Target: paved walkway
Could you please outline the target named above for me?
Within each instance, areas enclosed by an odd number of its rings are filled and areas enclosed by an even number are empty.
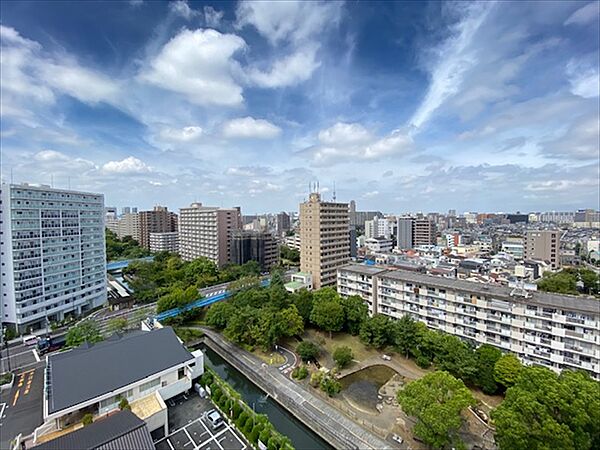
[[[387,442],[355,423],[329,404],[315,396],[288,378],[278,370],[269,366],[253,355],[227,341],[219,334],[209,329],[203,328],[209,344],[212,348],[263,390],[268,393],[294,415],[335,447],[341,449],[379,449],[395,448],[391,443]]]
[[[405,378],[412,379],[419,379],[429,372],[423,369],[416,367],[410,367],[411,362],[403,358],[395,356],[390,360],[385,360],[380,356],[373,356],[352,365],[348,368],[340,371],[339,376],[340,378],[359,371],[370,366],[381,365],[389,367]]]

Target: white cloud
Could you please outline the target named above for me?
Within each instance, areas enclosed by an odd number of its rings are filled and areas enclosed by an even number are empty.
[[[327,27],[338,24],[341,16],[342,2],[313,2],[291,1],[270,2],[256,1],[241,1],[236,11],[237,21],[237,26],[241,28],[247,25],[251,25],[274,45],[282,41],[286,41],[298,44],[316,37]]]
[[[296,85],[309,79],[320,64],[316,59],[316,52],[317,50],[315,46],[310,46],[275,61],[271,68],[267,71],[262,71],[256,68],[251,68],[247,69],[247,74],[252,83],[258,86],[268,88],[275,88]]]
[[[229,167],[225,172],[226,175],[237,176],[250,177],[265,176],[272,172],[272,170],[270,167],[258,166],[246,166],[244,167]]]
[[[446,40],[440,48],[436,49],[437,59],[431,70],[431,81],[426,95],[419,107],[410,120],[410,124],[418,129],[423,126],[446,100],[458,92],[462,84],[465,73],[477,64],[477,55],[471,47],[472,40],[484,22],[493,6],[492,2],[470,4],[465,8],[464,17],[458,23],[455,28],[453,37]]]
[[[367,160],[377,160],[384,157],[401,155],[414,150],[413,140],[405,130],[395,130],[383,137],[379,138],[375,136],[362,125],[357,123],[348,123],[338,122],[331,127],[320,131],[318,135],[319,144],[304,150],[312,157],[313,164],[320,166],[334,165],[340,163],[349,163],[356,162],[356,159]]]
[[[598,56],[596,55],[579,60],[571,59],[567,65],[566,71],[571,87],[571,92],[575,95],[585,98],[589,98],[598,97],[600,94],[600,75],[598,69]]]
[[[137,158],[130,156],[120,161],[110,161],[106,163],[102,166],[102,170],[107,173],[120,174],[137,174],[150,172],[152,170],[146,164]]]
[[[3,102],[9,108],[19,108],[11,103],[26,97],[44,103],[53,103],[55,99],[55,93],[69,95],[85,103],[96,103],[101,102],[116,103],[120,84],[98,72],[81,66],[75,60],[60,56],[50,56],[43,53],[41,44],[22,37],[17,31],[10,27],[0,26],[0,36],[2,40],[1,62],[2,66],[1,82]]]
[[[584,25],[593,21],[597,21],[600,16],[600,2],[596,1],[593,1],[582,7],[576,11],[565,21],[565,25],[569,25],[573,24],[578,25]]]
[[[53,175],[76,175],[83,176],[97,169],[96,165],[91,161],[76,157],[73,157],[61,152],[49,149],[45,149],[34,154],[32,160],[28,161],[29,164],[39,164],[39,167],[33,172],[36,176],[48,174]]]
[[[318,138],[321,143],[326,146],[351,146],[365,144],[373,139],[372,135],[363,125],[356,123],[346,123],[338,122],[331,127],[320,131],[318,135]]]
[[[198,29],[193,31],[185,29],[167,43],[156,57],[150,62],[150,66],[141,72],[140,79],[146,82],[171,91],[181,94],[191,102],[200,105],[240,106],[243,102],[242,89],[235,81],[232,74],[237,70],[237,64],[231,57],[246,46],[244,40],[236,35],[224,34],[212,29]]]
[[[578,118],[564,134],[558,138],[550,141],[541,142],[540,146],[544,155],[554,158],[577,160],[598,160],[600,153],[600,120],[597,114],[592,114],[584,118]]]
[[[222,133],[227,138],[245,138],[268,139],[272,139],[276,137],[281,133],[281,129],[275,125],[263,119],[258,119],[248,116],[248,117],[232,119],[224,123],[222,127]]]
[[[375,196],[379,195],[379,191],[375,190],[371,191],[364,193],[362,197],[367,198],[375,197]]]
[[[206,27],[215,28],[219,27],[221,21],[225,12],[216,10],[211,6],[204,6],[204,15]]]
[[[188,20],[201,13],[190,8],[186,0],[177,0],[169,3],[169,8],[173,13],[182,17]]]
[[[40,75],[51,87],[61,92],[71,96],[85,103],[94,103],[103,102],[116,103],[119,91],[119,86],[112,80],[101,74],[79,66],[77,64],[64,62],[60,63],[54,63],[48,62],[40,65]]]
[[[161,129],[158,135],[159,139],[164,141],[185,143],[195,141],[204,135],[203,129],[199,126],[188,126],[181,128],[165,128]]]

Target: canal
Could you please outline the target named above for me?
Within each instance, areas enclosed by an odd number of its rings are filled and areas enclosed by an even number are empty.
[[[275,401],[269,397],[242,374],[211,349],[204,345],[200,345],[205,357],[205,365],[212,369],[232,386],[242,397],[245,402],[259,413],[265,414],[278,431],[290,438],[295,448],[299,450],[308,450],[333,449],[330,445],[305,426]]]

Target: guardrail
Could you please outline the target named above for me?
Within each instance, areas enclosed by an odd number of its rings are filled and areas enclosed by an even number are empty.
[[[208,306],[219,301],[226,299],[232,296],[235,291],[231,291],[225,290],[224,292],[218,293],[204,297],[182,307],[172,309],[158,313],[154,318],[160,322],[161,321],[170,318],[175,317],[180,314],[197,308]],[[270,285],[270,279],[264,279],[259,283],[263,287]]]

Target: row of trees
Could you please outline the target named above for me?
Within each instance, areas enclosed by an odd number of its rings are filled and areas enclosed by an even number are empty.
[[[542,291],[577,295],[581,293],[595,295],[599,295],[600,283],[600,275],[589,269],[585,268],[566,268],[556,273],[546,272],[541,280],[537,284],[539,289]]]
[[[108,261],[113,261],[117,260],[139,258],[151,255],[150,251],[140,246],[139,243],[130,236],[127,236],[120,240],[115,233],[110,230],[106,229],[106,256]]]
[[[501,450],[557,449],[584,450],[600,448],[600,385],[584,372],[567,370],[558,375],[549,369],[541,367],[524,367],[514,355],[505,355],[496,363],[495,380],[507,387],[505,399],[491,414],[496,428],[495,440]],[[476,404],[475,400],[463,382],[445,371],[437,371],[410,383],[396,395],[399,403],[405,412],[418,420],[412,431],[427,444],[434,448],[464,448],[457,433],[462,423],[461,413],[467,407]]]
[[[122,271],[127,276],[129,284],[135,293],[136,301],[144,303],[149,303],[167,297],[163,303],[165,308],[170,310],[169,305],[181,306],[193,296],[193,300],[198,298],[197,290],[206,287],[221,283],[247,278],[258,277],[260,273],[260,266],[256,261],[251,261],[243,265],[229,265],[219,269],[216,264],[207,258],[201,257],[189,262],[183,261],[179,256],[165,252],[156,253],[153,261],[135,261]]]
[[[437,369],[446,371],[470,385],[480,387],[486,394],[492,394],[503,391],[507,386],[498,382],[495,373],[496,363],[502,359],[502,352],[497,348],[487,344],[482,345],[475,349],[464,341],[455,336],[427,328],[425,324],[416,321],[407,315],[398,320],[394,320],[385,315],[376,315],[366,319],[360,330],[360,338],[365,344],[379,348],[391,346],[397,351],[407,357],[412,357],[421,368],[428,368],[433,364]]]
[[[206,371],[200,379],[201,385],[210,387],[211,398],[227,416],[233,420],[238,430],[241,432],[256,446],[259,440],[266,446],[268,450],[295,450],[289,438],[276,431],[274,427],[269,421],[266,415],[256,413],[246,404],[242,400],[239,394],[233,390],[230,386],[215,373],[207,367]]]
[[[281,259],[290,263],[295,264],[299,264],[300,262],[300,253],[298,250],[282,245],[280,248],[280,255]]]
[[[305,325],[312,324],[321,329],[330,332],[345,330],[353,334],[357,334],[363,321],[367,319],[367,308],[360,297],[341,298],[333,288],[325,288],[313,293],[302,289],[299,293],[290,294],[285,290],[281,275],[276,272],[272,277],[270,288],[263,289],[256,286],[242,290],[227,302],[221,302],[211,306],[206,317],[207,324],[224,331],[225,336],[237,343],[252,347],[259,346],[267,351],[283,337],[295,336],[303,333]]]

